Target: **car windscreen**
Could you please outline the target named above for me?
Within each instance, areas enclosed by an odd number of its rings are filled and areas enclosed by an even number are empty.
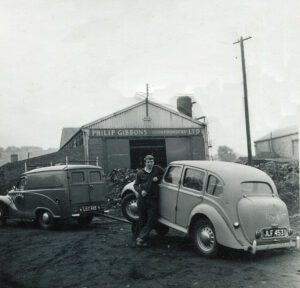
[[[272,196],[273,192],[271,187],[269,184],[262,182],[244,182],[242,183],[241,184],[241,190],[243,194],[250,196],[263,196],[267,195],[268,196]]]

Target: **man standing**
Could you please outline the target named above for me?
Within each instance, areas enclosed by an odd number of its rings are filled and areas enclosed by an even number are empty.
[[[154,157],[151,155],[147,155],[144,159],[145,163],[145,167],[137,173],[137,176],[134,185],[135,190],[139,193],[137,201],[138,208],[139,222],[139,233],[136,242],[136,246],[146,246],[148,245],[147,241],[149,237],[149,235],[157,220],[158,214],[159,181],[160,181],[164,171],[160,166],[154,164]]]

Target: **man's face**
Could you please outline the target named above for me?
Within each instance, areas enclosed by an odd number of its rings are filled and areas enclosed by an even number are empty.
[[[154,164],[154,160],[146,160],[145,165],[147,169],[152,169]]]

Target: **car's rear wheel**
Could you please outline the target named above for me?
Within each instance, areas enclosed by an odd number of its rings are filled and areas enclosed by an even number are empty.
[[[38,215],[38,222],[40,227],[47,230],[47,229],[51,229],[54,228],[54,220],[52,215],[49,211],[43,210],[45,211],[40,211]]]
[[[165,236],[169,231],[169,227],[165,225],[158,222],[155,226],[154,228],[156,232],[159,236]]]
[[[207,219],[198,219],[194,224],[193,226],[192,233],[193,242],[197,252],[202,255],[208,257],[214,257],[218,255],[219,249],[219,245],[216,240],[216,237],[215,230],[211,222]]]
[[[7,208],[5,204],[1,203],[0,204],[0,227],[3,226],[5,226],[8,214],[7,216]]]
[[[93,218],[93,216],[92,215],[89,215],[85,216],[80,216],[78,219],[78,224],[81,226],[87,226],[92,222]]]
[[[139,217],[138,216],[138,212],[137,201],[136,196],[132,193],[128,194],[122,199],[122,212],[124,217],[131,222],[137,222]]]

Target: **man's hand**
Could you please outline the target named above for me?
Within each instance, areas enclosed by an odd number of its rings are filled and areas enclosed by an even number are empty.
[[[148,193],[144,190],[143,189],[141,193],[142,197],[145,197],[147,194]]]
[[[157,182],[158,181],[158,177],[154,177],[153,180],[153,182]]]

